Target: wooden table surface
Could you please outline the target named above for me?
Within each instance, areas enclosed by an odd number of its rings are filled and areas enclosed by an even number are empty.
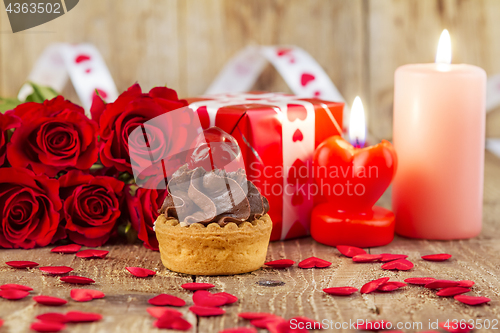
[[[217,332],[222,329],[250,325],[236,315],[241,312],[270,312],[288,318],[302,316],[339,325],[358,320],[388,320],[395,324],[399,322],[413,327],[403,332],[415,332],[427,330],[430,322],[458,319],[488,320],[492,323],[500,318],[500,160],[487,153],[485,174],[484,227],[480,236],[471,240],[453,241],[432,241],[397,238],[389,246],[369,249],[369,253],[406,253],[415,266],[412,270],[404,272],[383,271],[378,264],[355,264],[348,258],[341,256],[335,248],[321,245],[309,238],[270,243],[267,260],[287,258],[299,261],[311,256],[323,258],[333,263],[331,267],[324,269],[300,269],[296,266],[282,270],[264,268],[249,274],[224,277],[196,277],[171,272],[162,266],[159,253],[148,250],[139,245],[118,245],[102,247],[111,253],[104,259],[85,260],[74,256],[51,253],[49,248],[30,250],[1,250],[0,283],[19,283],[34,287],[33,295],[50,295],[67,299],[69,304],[59,307],[39,306],[29,297],[18,301],[0,300],[0,317],[5,323],[0,332],[30,332],[29,327],[37,315],[47,312],[63,312],[73,310],[97,312],[103,314],[103,320],[97,323],[68,325],[65,332],[161,332],[152,326],[154,319],[146,313],[148,299],[159,293],[173,294],[187,301],[187,305],[180,309],[193,327],[189,332]],[[398,291],[384,294],[378,293],[363,295],[356,293],[349,297],[333,297],[322,292],[323,288],[348,285],[360,288],[364,283],[384,276],[399,281],[412,277],[432,276],[436,278],[458,280],[470,279],[476,282],[472,293],[492,298],[491,304],[475,307],[463,305],[452,298],[437,297],[433,291],[412,285]],[[2,263],[10,260],[32,260],[44,265],[65,265],[74,268],[74,274],[93,278],[97,282],[89,287],[105,292],[106,298],[83,303],[72,301],[68,294],[75,286],[59,282],[59,278],[46,275],[37,269],[17,270]],[[216,291],[226,291],[239,297],[239,302],[225,307],[227,313],[221,317],[198,318],[188,310],[192,293],[181,289],[180,284],[194,281],[214,283]],[[125,266],[137,266],[157,270],[156,276],[149,278],[136,278],[125,270]],[[452,254],[452,259],[442,264],[420,260],[421,255],[444,252]],[[258,281],[281,280],[285,285],[272,287],[260,286]],[[492,332],[500,330],[500,323],[493,329],[480,329],[476,332]],[[351,328],[338,330],[329,329],[325,331],[357,332]],[[388,206],[388,194],[380,201]]]

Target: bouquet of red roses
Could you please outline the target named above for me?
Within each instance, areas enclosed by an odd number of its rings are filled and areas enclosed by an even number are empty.
[[[146,247],[157,250],[158,245],[153,229],[153,224],[166,195],[165,190],[139,188],[134,185],[128,143],[130,134],[135,128],[160,115],[187,106],[187,102],[179,99],[175,91],[165,87],[156,87],[145,94],[137,83],[119,96],[115,102],[106,105],[96,93],[91,110],[92,119],[88,118],[81,107],[59,96],[40,102],[26,102],[0,115],[0,209],[1,213],[0,248],[31,248],[45,246],[59,240],[66,239],[85,246],[99,246],[118,234],[118,227],[126,222],[137,231],[138,238],[143,241]],[[161,141],[167,138],[160,135],[154,139]]]

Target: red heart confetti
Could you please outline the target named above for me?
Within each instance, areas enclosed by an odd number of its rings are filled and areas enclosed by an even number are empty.
[[[86,250],[83,250],[77,253],[76,254],[77,257],[87,259],[101,259],[105,257],[106,257],[109,252],[110,251],[101,250],[90,249]]]
[[[65,245],[56,247],[52,249],[51,248],[51,252],[57,253],[70,254],[77,253],[81,248],[81,246],[76,244],[68,244],[70,245]]]
[[[475,283],[474,281],[468,280],[462,280],[457,282],[459,282],[458,288],[459,287],[471,288]]]
[[[78,276],[63,276],[65,277],[61,277],[60,280],[67,283],[80,284],[90,284],[95,283],[95,281],[89,278]]]
[[[351,295],[357,291],[358,291],[358,289],[353,287],[345,286],[347,287],[337,287],[327,288],[323,289],[324,292],[331,295],[338,296],[347,296]]]
[[[171,306],[180,307],[185,305],[186,303],[184,300],[175,296],[167,294],[160,294],[148,300],[148,303],[152,305],[159,306]]]
[[[444,254],[439,254],[427,255],[420,257],[423,259],[429,261],[433,261],[438,262],[447,260],[451,258],[452,256],[452,255],[442,253]]]
[[[415,278],[408,278],[404,280],[406,282],[410,284],[419,285],[425,285],[431,282],[436,281],[436,279],[431,277],[417,277]]]
[[[473,296],[463,295],[457,295],[453,298],[460,302],[469,305],[480,305],[491,301],[491,299],[486,297]]]
[[[161,316],[158,320],[154,322],[154,326],[161,329],[170,329],[184,331],[189,330],[192,326],[190,323],[180,316],[178,316],[175,314],[168,312],[165,313],[165,314]]]
[[[398,259],[400,260],[391,261],[386,263],[381,266],[382,269],[391,270],[400,270],[404,271],[409,270],[414,267],[413,263],[405,259]]]
[[[215,285],[208,283],[188,283],[181,285],[182,288],[188,290],[194,291],[195,290],[206,290],[215,287]]]
[[[70,295],[72,299],[78,302],[85,302],[90,301],[94,299],[98,299],[106,297],[104,293],[100,291],[91,289],[73,289],[70,291]]]
[[[266,329],[270,330],[270,326],[274,326],[274,327],[278,324],[285,321],[282,317],[274,315],[266,317],[260,319],[252,320],[250,323],[254,326],[258,328]]]
[[[220,331],[219,333],[257,333],[257,331],[255,328],[251,327],[239,327],[235,328],[231,328]]]
[[[270,266],[277,269],[281,269],[286,268],[292,266],[295,262],[295,261],[288,259],[279,259],[281,260],[269,261],[271,262],[266,262],[265,265]]]
[[[361,254],[353,257],[352,258],[353,261],[357,263],[369,263],[379,261],[382,257],[381,255],[377,254]]]
[[[32,323],[30,327],[32,331],[33,330],[39,332],[58,332],[65,329],[65,325],[63,323],[57,322],[48,322],[41,321],[33,323]]]
[[[152,270],[138,267],[126,267],[127,270],[134,276],[142,278],[152,276],[156,274],[156,272]]]
[[[366,254],[366,251],[361,248],[356,247],[352,246],[342,245],[337,245],[336,247],[339,252],[345,256],[351,258],[357,255]]]
[[[32,287],[17,284],[5,284],[0,286],[0,290],[17,289],[17,290],[30,291],[34,289]]]
[[[459,285],[459,282],[457,281],[445,280],[436,280],[425,284],[425,288],[432,289],[438,289],[451,287],[455,287]]]
[[[41,296],[34,296],[33,299],[36,302],[40,304],[52,306],[60,306],[66,304],[67,302],[66,300],[61,298],[49,296],[39,295]]]
[[[362,286],[361,290],[359,291],[363,294],[367,294],[379,289],[377,288],[389,281],[390,278],[388,277],[384,277],[369,282]]]
[[[195,305],[209,307],[221,306],[227,303],[227,298],[224,296],[217,296],[205,290],[198,290],[193,294],[192,298]]]
[[[217,295],[226,297],[226,303],[223,305],[227,305],[232,304],[238,301],[238,297],[235,296],[226,292],[218,292],[220,293],[216,293],[213,295]]]
[[[307,269],[308,268],[326,268],[332,265],[332,263],[322,259],[315,257],[310,257],[300,262],[298,265],[299,268]]]
[[[8,261],[10,262],[6,262],[6,264],[14,268],[21,268],[19,269],[26,268],[32,268],[38,266],[39,264],[35,262],[29,261]]]
[[[301,77],[301,84],[302,86],[306,86],[307,84],[315,79],[315,76],[311,74],[307,73],[303,73]]]
[[[436,293],[437,296],[446,297],[458,295],[466,293],[471,291],[471,289],[462,287],[450,287],[448,288],[444,288],[440,290]]]
[[[223,309],[216,307],[209,307],[194,305],[189,308],[189,310],[198,316],[205,317],[212,316],[216,316],[223,315],[226,311]]]
[[[67,320],[66,316],[62,313],[52,312],[48,312],[50,313],[45,313],[37,316],[36,319],[37,319],[44,322],[52,322],[65,323],[68,321]]]
[[[292,141],[294,142],[298,141],[302,141],[304,137],[301,131],[299,130],[301,129],[297,129],[294,133],[292,137]]]
[[[467,333],[473,330],[474,329],[474,325],[461,321],[463,322],[449,322],[439,323],[439,326],[446,331],[452,333]]]
[[[275,316],[274,314],[262,312],[246,312],[242,313],[239,313],[238,316],[244,319],[249,320],[255,320],[262,319],[267,317],[271,317]]]
[[[62,275],[70,272],[73,271],[73,268],[66,266],[48,266],[44,267],[39,267],[40,270],[47,273],[54,275]]]
[[[373,321],[367,321],[357,325],[357,329],[359,330],[372,331],[376,331],[388,329],[392,328],[392,326],[391,322],[382,320],[377,320]]]
[[[382,256],[380,260],[382,262],[387,262],[401,259],[405,259],[409,256],[408,255],[400,254],[389,254],[385,253],[380,255]]]
[[[387,292],[394,291],[403,287],[407,286],[405,283],[397,281],[389,281],[385,283],[377,288],[378,292],[379,291]]]
[[[177,316],[182,317],[183,314],[181,312],[174,309],[162,307],[149,307],[148,309],[147,307],[147,312],[153,317],[158,319],[163,316],[167,312]]]
[[[18,300],[24,298],[29,295],[29,292],[27,291],[16,289],[8,289],[0,291],[0,297],[10,300]]]
[[[68,322],[74,323],[93,322],[98,321],[102,319],[102,315],[101,315],[97,313],[86,312],[76,311],[71,311],[66,313],[66,318]]]

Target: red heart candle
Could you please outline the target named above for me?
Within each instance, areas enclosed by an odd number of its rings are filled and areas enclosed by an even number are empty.
[[[350,119],[349,136],[354,146],[339,136],[332,136],[320,144],[315,151],[314,159],[315,181],[322,196],[327,201],[314,207],[311,218],[311,235],[316,241],[330,246],[347,245],[362,247],[369,247],[386,245],[392,241],[394,234],[395,221],[393,212],[384,208],[374,205],[390,184],[396,171],[397,163],[396,153],[391,144],[385,140],[378,144],[373,146],[364,147],[365,130],[364,113],[361,101],[358,96],[354,101]]]

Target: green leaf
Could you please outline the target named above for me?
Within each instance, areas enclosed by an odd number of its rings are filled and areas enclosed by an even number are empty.
[[[17,105],[21,104],[21,100],[20,102],[17,98],[1,98],[0,96],[0,113],[5,113],[6,111],[14,109]]]
[[[25,101],[26,102],[30,102],[43,103],[46,99],[51,99],[59,95],[60,94],[53,89],[53,88],[36,84],[32,82],[28,82],[28,83],[33,89],[33,93],[28,96],[27,97]]]

